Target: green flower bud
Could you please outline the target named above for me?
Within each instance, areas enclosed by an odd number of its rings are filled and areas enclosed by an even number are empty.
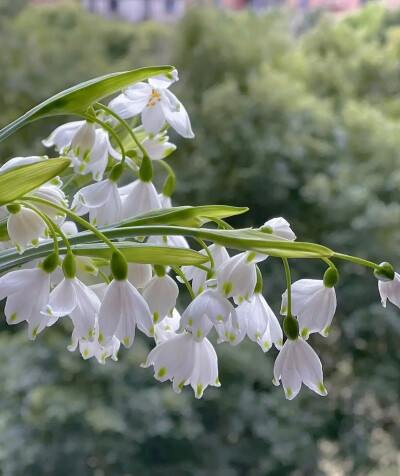
[[[152,163],[150,159],[146,154],[142,159],[142,163],[139,172],[139,177],[141,181],[145,182],[149,182],[152,180],[153,174],[153,167]]]
[[[118,164],[117,164],[112,168],[109,179],[114,182],[117,182],[119,178],[120,178],[124,171],[124,165],[120,163]]]
[[[329,267],[325,272],[323,278],[323,282],[325,287],[330,288],[334,287],[337,283],[339,279],[339,274],[337,269],[333,267]]]
[[[377,279],[381,281],[391,281],[393,280],[395,276],[395,272],[393,267],[390,263],[386,262],[382,262],[381,264],[380,262],[379,269],[374,269],[374,274]]]
[[[154,265],[154,271],[157,276],[160,277],[160,278],[165,276],[166,275],[166,271],[164,266],[158,265]]]
[[[14,214],[19,213],[21,209],[21,205],[13,203],[6,206],[7,210],[12,214]]]
[[[298,322],[296,318],[290,315],[289,315],[284,318],[283,325],[283,329],[288,339],[292,340],[296,340],[298,338],[299,334],[299,326]]]
[[[128,275],[128,268],[127,261],[123,254],[120,252],[113,252],[110,262],[111,271],[115,279],[118,280],[123,281],[121,280],[126,280]]]
[[[58,253],[54,252],[51,253],[51,254],[46,257],[46,258],[41,264],[42,269],[46,272],[49,273],[53,272],[57,267],[59,263],[59,257]]]
[[[72,253],[68,253],[64,259],[62,265],[62,269],[65,277],[71,279],[75,277],[76,275],[76,263],[74,255]]]

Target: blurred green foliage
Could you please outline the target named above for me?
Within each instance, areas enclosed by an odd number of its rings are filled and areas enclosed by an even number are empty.
[[[175,200],[177,204],[224,203],[251,206],[250,214],[236,219],[235,225],[260,225],[270,217],[282,215],[289,220],[300,239],[316,240],[339,251],[353,253],[378,261],[389,260],[400,270],[400,14],[373,3],[339,21],[319,13],[298,23],[286,12],[272,11],[258,17],[250,12],[233,14],[206,8],[190,11],[178,26],[171,27],[150,23],[132,25],[91,15],[72,5],[56,7],[26,7],[17,14],[14,1],[0,4],[0,111],[3,125],[50,95],[77,82],[109,72],[160,63],[176,64],[182,80],[173,88],[191,114],[196,138],[186,142],[171,134],[180,147],[172,160],[180,180]],[[175,396],[169,385],[154,382],[150,370],[139,369],[151,344],[141,338],[129,352],[122,351],[120,362],[101,366],[94,362],[83,362],[78,354],[68,354],[68,323],[47,330],[32,345],[24,331],[2,327],[0,338],[0,468],[4,476],[33,474],[48,475],[238,476],[327,475],[397,475],[400,439],[400,346],[400,314],[395,308],[382,309],[373,275],[353,265],[340,265],[342,279],[338,288],[338,311],[328,340],[314,335],[310,340],[322,358],[329,395],[324,400],[305,389],[293,402],[285,401],[282,390],[270,384],[275,350],[265,356],[257,346],[245,342],[238,348],[218,346],[222,389],[208,389],[202,401],[195,400],[189,390]],[[39,142],[60,122],[44,120],[23,129],[0,146],[1,159],[44,152]],[[277,312],[285,282],[280,262],[271,258],[264,264],[266,297]],[[294,278],[322,276],[324,264],[297,260],[293,266]]]

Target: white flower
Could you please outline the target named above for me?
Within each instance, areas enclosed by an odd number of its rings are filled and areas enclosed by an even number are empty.
[[[325,396],[327,392],[323,384],[323,375],[321,362],[317,354],[308,343],[299,337],[297,340],[286,340],[281,351],[276,359],[274,367],[274,376],[273,383],[279,386],[279,380],[282,380],[286,398],[291,400],[299,393],[302,382],[312,390],[320,395]]]
[[[69,237],[77,234],[78,233],[78,229],[76,224],[72,221],[66,221],[62,224],[61,229],[66,236]]]
[[[15,167],[25,165],[31,164],[44,160],[48,160],[48,156],[29,156],[27,157],[16,157],[9,160],[4,164],[0,167],[0,172],[5,172],[3,171],[9,170]]]
[[[176,335],[178,330],[181,318],[179,312],[175,309],[172,310],[172,316],[167,316],[159,323],[154,325],[154,338],[157,345],[167,340]]]
[[[201,398],[205,389],[210,385],[220,387],[218,376],[218,365],[216,353],[211,343],[206,338],[201,342],[196,342],[191,333],[184,333],[173,337],[155,347],[150,353],[146,361],[142,366],[145,367],[154,366],[155,378],[162,382],[168,380],[172,381],[174,389],[178,394],[185,385],[191,385],[195,393],[196,398]]]
[[[162,208],[171,208],[172,206],[171,196],[167,196],[163,194],[159,194],[159,198],[162,206]]]
[[[140,180],[137,180],[125,187],[123,187],[121,198],[123,199],[122,214],[122,218],[128,218],[133,217],[154,209],[162,208],[158,194],[152,182],[144,182]]]
[[[100,305],[100,301],[95,293],[78,279],[76,278],[64,278],[61,282],[51,293],[49,298],[49,302],[42,310],[43,315],[59,317],[69,315],[74,325],[78,338],[93,339],[96,318]]]
[[[174,235],[167,236],[153,235],[148,238],[147,243],[151,244],[164,245],[172,247],[185,248],[189,248],[189,245],[185,237],[179,235],[173,236]]]
[[[115,111],[122,118],[129,118],[141,113],[142,124],[147,133],[156,134],[162,129],[166,121],[182,136],[186,138],[193,138],[194,136],[188,115],[183,105],[168,89],[171,84],[178,79],[176,70],[168,76],[164,75],[159,75],[149,79],[147,83],[139,82],[129,87],[120,95],[110,102],[109,107]]]
[[[383,307],[386,307],[387,301],[388,300],[396,306],[400,308],[400,275],[397,273],[395,273],[394,279],[389,281],[385,281],[379,280],[378,283],[378,287]]]
[[[141,142],[141,144],[145,150],[147,154],[151,160],[160,160],[165,158],[175,151],[176,147],[173,143],[169,142],[169,138],[166,134],[166,130],[160,134],[158,134],[152,138],[146,136]],[[143,155],[140,149],[138,149],[138,154],[141,158]]]
[[[106,179],[106,180],[92,184],[81,189],[75,194],[71,209],[78,215],[83,215],[89,212],[90,222],[97,226],[101,226],[114,223],[121,219],[122,204],[118,188],[116,182]]]
[[[266,255],[260,255],[253,252],[246,252],[233,256],[226,261],[216,270],[216,277],[219,290],[227,297],[233,297],[236,303],[251,299],[253,294],[257,279],[255,263],[266,259]]]
[[[307,339],[310,333],[318,332],[325,337],[328,335],[330,326],[336,309],[336,296],[334,287],[330,288],[325,286],[323,280],[307,279],[303,279],[293,283],[291,287],[292,295],[292,315],[297,316],[299,324],[300,334],[303,338]],[[287,306],[287,290],[282,296],[281,314],[286,314]]]
[[[153,324],[149,307],[144,299],[130,282],[126,280],[113,280],[108,286],[101,304],[99,314],[99,343],[107,345],[114,335],[128,348],[133,344],[136,326],[149,337],[153,332]]]
[[[98,362],[104,365],[106,358],[111,357],[112,360],[117,361],[118,359],[117,355],[120,347],[120,341],[114,336],[107,345],[101,345],[98,341],[98,331],[96,326],[94,333],[94,338],[90,341],[83,338],[79,338],[76,329],[74,329],[71,339],[71,344],[67,347],[70,352],[75,351],[79,343],[79,350],[84,360],[95,357]]]
[[[7,230],[11,240],[20,254],[24,252],[29,243],[35,247],[39,246],[39,238],[44,238],[45,234],[46,224],[38,214],[32,210],[22,206],[19,211],[15,213],[11,213],[7,222]]]
[[[292,230],[291,231],[290,225],[287,220],[282,217],[277,217],[279,218],[274,218],[269,220],[263,225],[262,229],[266,228],[270,229],[272,234],[286,239],[292,241],[296,240],[296,236]]]
[[[128,276],[127,278],[131,283],[134,287],[138,289],[143,287],[152,277],[152,269],[151,265],[147,264],[133,263],[128,263]]]
[[[61,189],[59,185],[55,185],[48,183],[39,187],[32,192],[31,191],[31,195],[47,200],[59,206],[67,208],[68,204],[64,193]],[[42,211],[47,215],[53,219],[60,225],[64,222],[65,218],[65,214],[60,211],[49,205],[42,204],[37,202],[30,202]]]
[[[156,274],[144,287],[142,295],[148,304],[151,313],[153,317],[153,322],[156,323],[160,322],[174,309],[179,292],[178,284],[167,274],[159,278]]]
[[[204,290],[206,286],[207,276],[207,271],[198,268],[194,266],[184,266],[181,268],[185,276],[188,281],[192,281],[192,288],[195,294],[200,294]],[[225,247],[218,245],[214,244],[208,247],[214,261],[214,268],[217,269],[224,263],[229,260],[229,255]],[[206,251],[201,249],[200,253],[206,256]]]
[[[29,337],[33,339],[47,326],[54,324],[58,318],[52,316],[45,316],[41,314],[41,309],[49,302],[50,284],[50,274],[39,268],[23,269],[10,272],[0,278],[0,300],[7,298],[4,312],[7,320],[7,324],[17,324],[26,320],[29,325]]]
[[[237,311],[241,329],[242,327],[242,321],[247,320],[246,332],[251,340],[258,343],[264,352],[268,351],[273,343],[278,350],[282,347],[283,337],[282,330],[279,324],[279,321],[261,293],[256,292],[250,302],[245,301],[238,306]]]
[[[244,338],[246,334],[247,322],[237,312],[234,316],[231,314],[226,322],[222,322],[215,325],[216,330],[218,334],[218,338],[217,343],[228,342],[233,346],[238,345]]]
[[[180,330],[186,329],[192,333],[196,341],[200,342],[206,337],[211,330],[213,326],[217,326],[223,323],[227,323],[231,316],[232,322],[231,328],[233,332],[239,333],[239,328],[237,314],[235,309],[231,303],[220,293],[214,289],[208,289],[199,295],[191,302],[182,315],[180,326]]]

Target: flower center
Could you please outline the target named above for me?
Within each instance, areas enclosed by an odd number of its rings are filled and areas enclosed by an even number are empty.
[[[156,89],[152,89],[152,94],[148,102],[147,106],[156,106],[157,102],[160,102],[161,100],[161,95]]]

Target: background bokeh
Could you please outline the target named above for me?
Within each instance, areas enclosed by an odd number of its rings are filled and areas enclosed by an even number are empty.
[[[179,150],[170,158],[179,178],[174,204],[224,203],[250,206],[251,212],[235,220],[235,226],[259,225],[273,216],[286,216],[299,238],[314,241],[379,262],[388,259],[400,270],[400,12],[373,3],[338,20],[321,11],[295,18],[289,10],[273,10],[257,16],[251,12],[232,13],[210,8],[191,9],[178,24],[164,25],[148,22],[134,25],[89,14],[73,2],[52,6],[33,6],[22,0],[0,0],[0,127],[54,93],[100,74],[155,64],[175,64],[182,78],[173,89],[189,111],[197,138],[190,142],[171,134]],[[313,335],[310,340],[322,359],[329,396],[320,398],[304,387],[295,401],[286,402],[282,390],[270,384],[276,350],[264,355],[257,345],[244,342],[238,347],[218,346],[221,389],[209,388],[199,402],[188,389],[176,396],[169,384],[154,382],[151,371],[139,368],[151,344],[140,337],[129,351],[121,350],[120,361],[103,366],[66,351],[71,330],[65,321],[47,330],[32,344],[23,325],[11,328],[0,322],[0,475],[161,476],[285,476],[350,475],[397,476],[400,472],[400,311],[392,306],[382,309],[373,273],[350,264],[340,264],[341,280],[337,290],[339,307],[328,339]],[[40,141],[66,118],[43,120],[28,126],[0,144],[1,162],[15,156],[45,153]],[[263,266],[266,297],[277,313],[285,283],[280,261],[269,258]],[[293,264],[293,278],[321,276],[325,265],[297,259]]]

